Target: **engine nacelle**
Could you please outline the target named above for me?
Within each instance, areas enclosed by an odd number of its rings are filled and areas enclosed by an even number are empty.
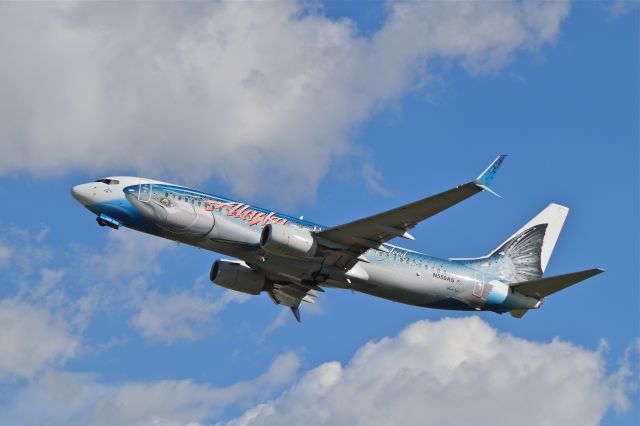
[[[317,243],[311,232],[303,228],[271,223],[265,226],[262,231],[260,241],[261,248],[268,252],[284,256],[299,257],[314,257],[317,250]]]
[[[253,295],[258,295],[264,289],[266,282],[266,277],[262,274],[253,270],[241,263],[222,260],[216,260],[211,267],[210,275],[210,279],[213,283],[226,288],[237,291]]]

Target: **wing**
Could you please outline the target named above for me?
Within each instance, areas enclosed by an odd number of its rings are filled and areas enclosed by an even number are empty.
[[[389,250],[382,244],[396,237],[414,238],[407,232],[421,221],[434,215],[484,190],[488,191],[496,195],[489,186],[506,155],[500,155],[493,162],[477,179],[449,190],[397,208],[345,224],[327,229],[316,234],[318,241],[330,252],[324,262],[348,269],[352,268],[358,260],[367,261],[362,256],[368,249]]]

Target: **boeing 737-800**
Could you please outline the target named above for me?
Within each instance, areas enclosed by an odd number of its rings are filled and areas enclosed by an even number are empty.
[[[252,205],[165,182],[136,177],[109,177],[72,187],[72,196],[97,216],[97,224],[117,229],[121,226],[220,253],[240,260],[215,260],[210,271],[210,281],[222,287],[254,295],[266,292],[274,303],[289,307],[300,322],[299,304],[303,301],[311,303],[326,288],[350,289],[406,304],[432,308],[475,311],[509,312],[515,317],[522,317],[528,310],[539,308],[545,297],[604,271],[594,269],[546,278],[542,278],[569,209],[552,203],[484,257],[463,259],[440,259],[390,244],[393,238],[415,239],[408,232],[420,222],[480,192],[487,191],[495,194],[489,187],[505,156],[499,156],[477,179],[436,195],[381,213],[338,226],[328,227]]]

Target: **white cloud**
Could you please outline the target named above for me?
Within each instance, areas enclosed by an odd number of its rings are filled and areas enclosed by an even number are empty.
[[[86,294],[85,303],[86,318],[99,310],[110,311],[123,309],[132,310],[137,310],[148,293],[150,284],[161,276],[162,268],[160,261],[162,255],[169,253],[177,246],[168,240],[123,228],[117,231],[108,230],[104,246],[98,250],[82,247],[73,260],[80,259],[80,264],[74,268],[73,284],[81,287],[81,291]]]
[[[247,300],[252,296],[230,290],[226,291],[218,298],[212,298],[209,293],[213,290],[208,286],[209,295],[201,292],[181,290],[168,294],[162,294],[155,291],[149,292],[142,303],[139,311],[132,319],[133,324],[141,333],[144,337],[157,342],[170,343],[176,340],[197,340],[205,330],[212,330],[214,316],[221,311],[230,303],[234,302],[241,303]]]
[[[425,78],[430,59],[458,60],[473,73],[500,68],[519,50],[535,49],[554,40],[570,9],[568,1],[508,1],[486,2],[388,2],[386,21],[369,37],[360,35],[355,24],[347,19],[332,20],[319,12],[316,4],[303,1],[182,3],[27,4],[6,2],[0,4],[0,54],[4,60],[0,73],[0,133],[3,141],[0,174],[16,170],[42,174],[64,173],[72,169],[113,171],[134,169],[137,173],[194,182],[212,176],[226,180],[239,193],[246,195],[259,192],[278,197],[280,185],[286,183],[288,199],[311,193],[334,159],[354,152],[348,141],[352,132],[374,114],[395,101]]]
[[[40,271],[40,279],[35,284],[33,288],[33,297],[37,298],[41,298],[48,294],[58,286],[62,281],[66,273],[66,269],[58,269],[42,268]]]
[[[8,265],[9,261],[10,260],[12,255],[12,251],[10,247],[4,243],[5,242],[0,241],[0,266],[4,266]]]
[[[31,378],[44,369],[56,365],[73,356],[78,348],[79,338],[71,334],[69,325],[62,319],[52,315],[49,311],[25,302],[13,299],[0,299],[0,379],[9,376],[18,376]]]
[[[290,318],[291,314],[290,310],[286,308],[279,310],[272,321],[263,329],[258,340],[261,344],[275,331],[280,328],[284,326]]]
[[[120,385],[107,385],[88,375],[48,371],[9,400],[9,404],[0,407],[0,417],[9,424],[35,425],[39,424],[60,425],[183,425],[193,422],[202,422],[218,413],[225,407],[259,398],[268,398],[274,391],[291,382],[294,378],[299,365],[298,357],[292,353],[286,353],[277,357],[266,372],[255,379],[221,388],[188,380],[167,380],[127,383]]]
[[[36,232],[28,229],[10,225],[6,225],[6,229],[1,230],[5,241],[3,244],[0,240],[0,264],[2,264],[2,252],[6,254],[5,264],[11,266],[12,272],[19,272],[24,276],[28,276],[51,260],[53,253],[49,248],[41,243],[46,236],[46,227],[42,227],[40,231]]]
[[[176,289],[165,294],[150,288],[150,284],[162,279],[160,258],[175,246],[170,241],[125,229],[107,232],[104,246],[96,249],[82,246],[69,246],[62,249],[53,250],[46,242],[47,227],[37,233],[14,227],[11,232],[13,245],[7,248],[9,253],[7,257],[22,267],[22,273],[8,278],[6,290],[13,290],[16,298],[51,316],[63,318],[77,333],[90,325],[91,317],[98,312],[125,312],[132,315],[131,322],[144,337],[157,342],[170,343],[176,340],[195,340],[212,328],[216,315],[230,303],[246,301],[250,296],[231,291],[220,294],[206,281],[199,279],[192,290]]]
[[[172,241],[128,229],[124,228],[117,231],[108,231],[106,244],[100,252],[83,255],[83,268],[92,275],[98,278],[114,280],[127,280],[142,276],[146,277],[158,274],[160,270],[158,259],[160,255],[176,245]]]
[[[420,321],[409,326],[397,336],[366,343],[345,366],[335,362],[326,363],[306,373],[299,382],[273,401],[257,405],[238,418],[225,424],[229,426],[247,426],[291,424],[320,425],[453,425],[486,423],[486,418],[496,425],[534,425],[549,424],[576,425],[596,425],[611,406],[624,408],[627,398],[624,387],[631,373],[625,367],[610,376],[605,373],[602,353],[557,340],[547,343],[534,342],[499,333],[477,317],[461,319],[446,319],[436,322]]]
[[[362,164],[361,174],[364,182],[370,190],[384,197],[388,197],[392,195],[392,193],[389,189],[384,186],[383,181],[384,181],[382,172],[376,169],[371,163],[366,162]]]
[[[24,306],[51,318],[58,318],[77,333],[89,326],[92,315],[99,311],[114,311],[124,308],[134,310],[145,296],[149,279],[157,276],[161,270],[158,258],[173,246],[169,241],[128,230],[107,233],[105,245],[99,249],[71,244],[58,247],[51,246],[47,240],[49,228],[46,224],[36,231],[9,225],[0,237],[0,265],[11,266],[3,282],[6,296],[10,295]],[[15,317],[14,321],[17,325],[21,320]],[[3,243],[9,240],[11,245]]]

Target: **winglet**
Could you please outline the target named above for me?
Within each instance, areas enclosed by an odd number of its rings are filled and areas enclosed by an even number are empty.
[[[489,188],[490,183],[491,183],[495,176],[502,163],[507,156],[508,155],[499,155],[473,182],[480,188],[489,192],[499,197],[499,195]]]

